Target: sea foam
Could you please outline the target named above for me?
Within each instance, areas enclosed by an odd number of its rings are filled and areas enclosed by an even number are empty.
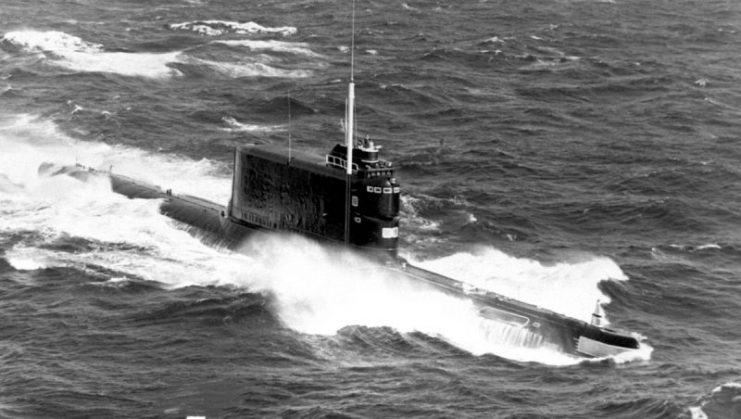
[[[316,53],[310,49],[308,44],[299,42],[288,42],[273,40],[258,40],[240,39],[238,40],[217,40],[212,42],[226,45],[234,47],[241,47],[256,51],[261,51],[265,50],[270,51],[296,54],[314,57],[321,57],[321,55]]]
[[[607,257],[595,256],[579,262],[563,262],[550,265],[545,265],[535,260],[511,256],[495,248],[484,246],[472,252],[462,252],[438,259],[415,262],[422,266],[460,280],[478,288],[495,292],[589,322],[597,300],[607,304],[611,300],[599,290],[598,283],[604,280],[624,280],[628,279],[617,264]]]
[[[309,77],[314,73],[310,70],[296,70],[279,68],[260,62],[220,62],[202,59],[192,59],[196,62],[209,67],[214,71],[218,73],[231,78],[252,77],[289,78],[304,78]]]
[[[171,30],[183,30],[195,32],[202,35],[211,36],[219,36],[227,33],[246,34],[279,34],[283,36],[293,35],[297,32],[297,28],[288,26],[282,27],[269,27],[263,26],[254,22],[241,22],[217,20],[199,20],[167,25]]]
[[[6,33],[1,39],[27,52],[43,54],[49,64],[77,72],[92,72],[117,74],[125,76],[159,79],[181,76],[183,72],[171,66],[175,64],[196,65],[205,66],[217,73],[232,78],[251,77],[300,78],[308,77],[313,74],[311,70],[301,69],[283,69],[266,64],[272,60],[270,56],[244,57],[252,61],[228,62],[212,61],[193,57],[182,51],[176,51],[160,53],[130,52],[107,52],[101,44],[88,42],[76,36],[57,31],[46,31],[24,30]],[[276,41],[256,41],[256,43],[243,43],[255,50],[266,50],[290,52],[307,56],[312,54],[310,50],[301,44],[292,46],[287,43],[280,43]],[[235,45],[240,45],[243,41],[236,41]]]
[[[222,117],[222,121],[227,124],[230,128],[222,128],[223,131],[232,132],[272,132],[286,129],[285,127],[280,125],[264,125],[248,124],[237,121],[234,117]]]
[[[48,62],[54,65],[78,72],[98,72],[152,78],[164,78],[182,74],[178,70],[168,65],[180,61],[181,52],[154,53],[106,52],[102,45],[85,41],[79,37],[58,31],[45,31],[23,30],[10,32],[3,35],[3,40],[26,51],[47,54]]]

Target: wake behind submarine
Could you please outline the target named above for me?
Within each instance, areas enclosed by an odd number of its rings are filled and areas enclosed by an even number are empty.
[[[346,246],[369,255],[385,269],[433,287],[451,295],[472,300],[484,318],[503,324],[508,333],[525,333],[524,346],[554,345],[569,354],[585,357],[606,357],[638,349],[640,342],[628,332],[613,330],[602,326],[602,312],[598,301],[591,323],[572,318],[489,291],[474,289],[460,281],[412,265],[398,255],[400,197],[401,189],[392,163],[381,158],[380,148],[367,138],[357,142],[353,134],[354,83],[350,81],[346,117],[345,144],[337,144],[325,157],[273,145],[242,145],[235,148],[231,199],[225,206],[197,197],[181,194],[122,175],[79,165],[61,167],[45,163],[38,169],[41,173],[53,175],[65,174],[83,180],[91,176],[104,176],[110,179],[112,190],[133,199],[161,199],[160,212],[197,230],[200,238],[234,247],[250,236],[260,232],[292,232],[323,242]]]

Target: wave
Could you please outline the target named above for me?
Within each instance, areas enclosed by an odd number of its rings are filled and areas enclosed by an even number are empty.
[[[423,203],[422,199],[411,195],[405,195],[401,197],[402,208],[405,218],[405,224],[416,230],[436,232],[440,232],[440,222],[424,218],[419,213]]]
[[[297,70],[277,68],[260,62],[240,62],[236,63],[228,62],[218,62],[209,60],[192,58],[191,61],[208,66],[214,71],[218,73],[231,78],[254,77],[285,78],[302,78],[311,77],[314,73],[310,70]]]
[[[79,37],[58,31],[47,31],[24,30],[7,32],[1,40],[27,52],[48,54],[47,59],[51,64],[78,72],[89,72],[112,73],[127,76],[135,76],[151,78],[163,78],[181,75],[180,71],[168,65],[181,61],[181,52],[156,53],[106,52],[102,45],[85,41]]]
[[[228,125],[229,125],[229,128],[220,128],[224,131],[231,132],[272,132],[286,129],[284,126],[276,125],[265,125],[245,124],[238,121],[232,117],[223,117],[222,121]]]
[[[204,278],[212,278],[216,284],[230,276],[230,272],[220,270],[221,266],[231,266],[217,261],[226,257],[222,252],[202,244],[171,220],[160,214],[157,201],[131,200],[113,193],[107,180],[93,178],[84,183],[65,176],[39,176],[38,168],[44,161],[66,166],[79,161],[91,166],[137,177],[155,184],[172,185],[173,190],[205,197],[216,202],[226,202],[230,193],[230,178],[217,174],[227,172],[220,164],[204,160],[197,161],[148,153],[141,150],[98,143],[77,142],[59,131],[54,124],[28,114],[0,119],[0,175],[15,187],[0,190],[0,206],[4,215],[0,220],[0,232],[22,236],[22,240],[2,256],[17,270],[31,270],[58,267],[71,267],[87,272],[113,272],[114,277],[139,278],[168,285],[204,284]],[[60,245],[68,242],[75,237],[75,246]]]
[[[278,68],[261,62],[218,62],[191,57],[182,51],[175,51],[163,53],[106,52],[102,45],[85,41],[78,37],[57,31],[45,31],[26,30],[6,33],[1,40],[27,52],[45,54],[48,63],[77,72],[90,73],[108,73],[126,76],[160,79],[184,75],[181,71],[173,67],[172,64],[191,65],[204,65],[217,73],[233,78],[248,77],[304,78],[314,74],[311,70],[299,69],[295,70]],[[301,45],[293,47],[265,41],[255,44],[255,48],[302,51]],[[267,60],[271,57],[256,57]]]
[[[730,382],[714,388],[711,393],[703,398],[699,406],[688,407],[693,419],[705,419],[736,418],[741,417],[741,384],[736,382]]]
[[[294,27],[287,26],[281,27],[266,27],[250,21],[243,23],[232,21],[212,20],[196,21],[192,21],[167,25],[170,30],[183,30],[195,32],[202,35],[209,36],[218,36],[229,33],[244,34],[279,34],[283,36],[287,36],[295,34],[298,30]]]
[[[4,175],[10,182],[28,189],[34,189],[42,181],[38,177],[37,169],[42,162],[50,162],[62,165],[79,162],[89,166],[113,171],[135,177],[154,184],[166,184],[172,186],[174,191],[202,196],[216,202],[226,202],[230,195],[230,176],[218,175],[229,172],[226,165],[204,159],[195,161],[174,155],[152,154],[142,150],[123,146],[79,141],[62,133],[54,123],[30,114],[11,115],[0,115],[0,149],[4,150],[0,155],[0,175]]]
[[[64,52],[97,53],[103,51],[103,46],[95,43],[87,42],[78,37],[59,31],[45,31],[24,30],[8,32],[2,37],[4,41],[32,52],[43,52],[45,51],[63,53]]]
[[[346,250],[329,249],[302,237],[283,235],[272,235],[247,241],[240,252],[249,256],[251,263],[245,266],[246,275],[239,282],[253,289],[273,295],[280,318],[291,328],[307,334],[333,335],[347,325],[359,325],[369,327],[391,327],[402,333],[420,332],[440,338],[475,355],[490,353],[516,360],[533,361],[557,365],[575,364],[581,360],[559,352],[558,348],[543,343],[539,338],[526,330],[484,318],[470,300],[451,296],[387,270]],[[275,264],[275,259],[287,262]]]
[[[668,245],[668,248],[679,251],[685,251],[690,252],[706,250],[721,250],[724,248],[720,244],[714,243],[706,243],[698,246],[688,245],[672,244]]]
[[[596,300],[606,304],[610,302],[610,298],[601,292],[597,284],[604,280],[627,280],[628,278],[614,261],[606,257],[595,256],[579,262],[563,262],[550,266],[546,266],[535,260],[511,256],[492,247],[483,246],[472,252],[462,252],[438,259],[416,262],[422,266],[460,280],[475,287],[492,291],[585,321],[590,321]]]
[[[312,57],[322,57],[321,55],[312,51],[306,43],[292,42],[288,42],[273,40],[246,40],[220,40],[212,41],[212,43],[216,43],[234,47],[243,47],[255,51],[264,51],[264,50],[276,52],[297,54]]]

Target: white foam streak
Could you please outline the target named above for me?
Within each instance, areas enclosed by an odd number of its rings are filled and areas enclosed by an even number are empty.
[[[293,35],[297,32],[297,28],[288,26],[282,27],[266,27],[253,22],[246,22],[242,23],[233,21],[213,20],[206,20],[204,21],[193,21],[174,24],[170,24],[168,27],[173,30],[185,30],[194,32],[208,36],[219,36],[226,33],[247,34],[279,34],[283,36]]]
[[[239,122],[235,118],[231,117],[223,117],[222,120],[231,128],[222,128],[222,130],[230,132],[272,132],[286,129],[285,127],[280,125],[263,125],[247,124]]]
[[[3,37],[4,41],[11,43],[29,52],[50,53],[49,63],[60,67],[79,72],[94,72],[118,74],[128,76],[154,78],[165,78],[182,74],[177,69],[169,67],[169,64],[180,62],[181,52],[152,53],[105,52],[102,45],[85,41],[78,37],[59,31],[46,31],[24,30],[6,33]]]
[[[702,409],[702,407],[696,406],[694,407],[690,407],[689,409],[691,416],[692,419],[709,419],[707,415]]]
[[[250,77],[264,77],[287,78],[304,78],[309,77],[314,73],[309,70],[293,70],[277,68],[263,63],[255,62],[232,63],[228,62],[217,62],[209,60],[199,59],[193,59],[200,63],[209,66],[215,71],[231,78]]]
[[[417,262],[422,266],[460,280],[479,288],[489,290],[579,319],[589,321],[597,299],[606,304],[610,301],[609,297],[601,293],[597,285],[601,280],[626,280],[627,278],[614,261],[605,257],[596,257],[582,262],[572,263],[563,262],[548,267],[535,260],[513,257],[493,248],[487,247],[472,253],[458,253],[441,259]]]
[[[293,70],[274,67],[265,63],[273,61],[272,57],[263,55],[252,58],[252,62],[218,62],[191,57],[180,51],[160,53],[130,52],[106,52],[101,44],[87,42],[78,37],[57,31],[46,31],[24,30],[6,33],[2,39],[27,51],[43,54],[49,64],[77,72],[89,72],[117,74],[126,76],[159,79],[181,76],[182,72],[171,65],[176,64],[198,64],[207,66],[216,72],[232,78],[245,77],[263,77],[302,78],[309,77],[313,74],[311,70]],[[275,41],[217,41],[232,45],[241,45],[256,50],[266,50],[298,54],[306,56],[319,57],[304,44]]]
[[[64,59],[57,61],[56,63],[71,70],[82,72],[90,72],[111,73],[134,77],[165,78],[182,75],[181,71],[168,66],[181,61],[181,52],[155,53],[126,53],[122,52],[80,53],[73,52],[64,54]]]
[[[244,278],[248,281],[245,285],[252,289],[259,289],[275,295],[280,316],[293,329],[312,334],[333,334],[343,327],[350,325],[361,325],[371,327],[389,326],[401,332],[419,331],[432,336],[436,336],[475,354],[491,353],[517,360],[544,362],[557,365],[573,364],[580,361],[544,344],[540,337],[520,328],[487,319],[481,316],[471,300],[453,297],[408,279],[345,251],[325,249],[313,242],[296,236],[277,237],[273,236],[249,241],[243,250],[251,260]]]
[[[242,47],[247,48],[253,51],[269,51],[295,54],[313,57],[321,57],[321,55],[312,51],[306,43],[280,41],[274,40],[249,40],[243,39],[241,40],[218,40],[213,42],[235,47]]]
[[[18,270],[42,269],[47,267],[70,266],[86,271],[99,267],[117,272],[116,277],[128,276],[154,281],[175,287],[212,284],[216,285],[234,283],[243,262],[239,255],[228,254],[207,246],[186,232],[174,221],[160,214],[157,200],[131,200],[112,192],[106,177],[93,177],[84,183],[67,176],[39,176],[36,171],[40,163],[48,161],[64,164],[72,164],[77,154],[83,162],[105,162],[136,170],[132,175],[154,179],[166,172],[171,184],[188,185],[189,191],[197,195],[228,195],[229,179],[207,174],[216,166],[205,161],[195,162],[179,158],[154,155],[138,150],[92,143],[76,143],[56,130],[53,124],[27,116],[0,121],[0,149],[7,151],[0,155],[0,179],[12,187],[0,188],[0,232],[34,232],[5,253],[4,257]],[[75,251],[64,250],[71,239]]]
[[[737,418],[739,410],[741,412],[741,396],[739,396],[741,388],[741,384],[736,382],[730,382],[714,388],[710,394],[703,397],[699,406],[693,406],[688,408],[692,419],[724,418],[729,417]]]
[[[59,31],[44,31],[25,30],[9,32],[3,36],[3,40],[10,43],[23,48],[29,51],[43,52],[47,51],[61,53],[69,52],[96,53],[102,51],[102,45],[94,43],[87,42],[78,37]]]
[[[741,383],[733,382],[728,382],[713,389],[712,392],[714,394],[719,393],[723,391],[728,389],[733,390],[737,390],[741,391]]]

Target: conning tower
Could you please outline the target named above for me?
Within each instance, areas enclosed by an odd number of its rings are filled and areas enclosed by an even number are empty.
[[[337,242],[345,241],[346,214],[349,214],[349,244],[364,249],[386,253],[396,257],[398,248],[400,187],[395,177],[393,164],[380,158],[380,147],[367,138],[355,145],[351,165],[351,175],[347,176],[347,145],[338,144],[324,157],[312,154],[293,151],[290,156],[287,148],[265,145],[239,146],[235,152],[234,174],[232,196],[226,214],[232,221],[250,226],[289,231]],[[348,180],[350,185],[350,200],[346,199],[346,189]],[[350,208],[345,211],[348,200]]]

